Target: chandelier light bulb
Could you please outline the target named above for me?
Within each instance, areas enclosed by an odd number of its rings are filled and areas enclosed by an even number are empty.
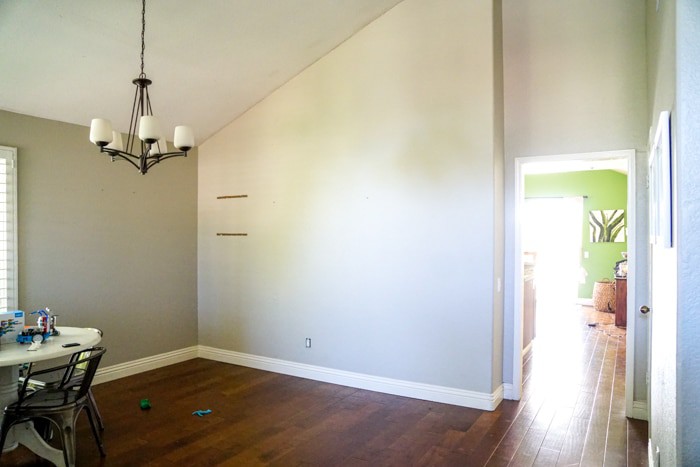
[[[160,138],[157,142],[152,144],[150,148],[149,155],[153,156],[158,155],[166,154],[167,152],[167,142],[164,138]]]
[[[142,115],[140,119],[138,135],[141,140],[148,144],[153,144],[161,138],[160,126],[157,118],[153,116],[149,115]]]
[[[192,128],[188,126],[176,126],[174,133],[174,143],[175,147],[181,150],[186,152],[190,150],[194,145],[194,134]]]
[[[90,133],[90,141],[97,146],[102,147],[107,145],[112,142],[113,136],[112,127],[110,121],[105,119],[96,118],[91,120]]]
[[[113,149],[118,151],[122,151],[123,149],[123,141],[121,133],[118,132],[113,130],[112,133],[113,137],[111,143],[106,146],[106,148]]]

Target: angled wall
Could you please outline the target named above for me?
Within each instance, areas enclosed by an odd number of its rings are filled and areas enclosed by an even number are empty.
[[[236,353],[400,381],[468,391],[497,399],[501,381],[501,301],[495,278],[503,246],[496,228],[497,179],[502,176],[494,169],[499,120],[493,79],[500,66],[495,62],[494,17],[498,12],[492,1],[439,1],[405,0],[215,135],[200,147],[199,187],[199,344]],[[226,195],[248,195],[243,198],[216,199]],[[306,337],[312,338],[312,348],[305,348]],[[248,236],[216,236],[228,232]]]

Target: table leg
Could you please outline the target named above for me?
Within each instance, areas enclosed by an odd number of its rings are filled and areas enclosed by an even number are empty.
[[[23,445],[40,457],[48,460],[57,466],[65,465],[64,460],[63,451],[53,448],[44,441],[35,429],[32,422],[27,422],[13,426],[15,439],[18,443]]]
[[[19,369],[18,365],[12,365],[10,366],[0,367],[0,427],[3,419],[2,410],[8,405],[16,401],[18,397],[18,389]],[[17,444],[13,432],[9,432],[6,439],[3,451],[8,451],[16,448]]]
[[[8,451],[16,448],[18,444],[22,444],[39,456],[48,460],[58,466],[64,465],[63,452],[48,445],[35,430],[32,422],[27,422],[15,425],[8,434],[3,451]],[[0,404],[3,409],[8,405],[17,400],[19,369],[18,365],[14,365],[7,367],[0,367]],[[0,408],[0,426],[3,418],[3,414]]]

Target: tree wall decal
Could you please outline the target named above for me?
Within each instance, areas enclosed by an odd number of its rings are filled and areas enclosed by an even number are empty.
[[[591,242],[625,242],[625,221],[624,210],[591,210],[589,213],[589,218]]]

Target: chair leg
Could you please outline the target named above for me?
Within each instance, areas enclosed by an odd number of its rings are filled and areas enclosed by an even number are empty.
[[[97,406],[93,393],[91,389],[89,389],[87,394],[90,406],[93,412],[98,423],[99,429],[104,432],[104,426],[102,418]]]
[[[85,407],[90,425],[97,445],[100,452],[101,457],[106,457],[106,453],[104,449],[104,446],[102,441],[101,436],[97,428],[96,417],[92,410],[92,409],[89,405]]]
[[[6,440],[9,429],[12,427],[14,419],[11,415],[5,414],[3,419],[2,426],[0,429],[0,457],[2,457],[2,454]]]
[[[66,467],[74,467],[76,459],[76,443],[74,427],[75,427],[75,417],[72,412],[70,413],[66,413],[56,414],[50,418],[58,425],[61,436],[64,458],[64,460]]]

